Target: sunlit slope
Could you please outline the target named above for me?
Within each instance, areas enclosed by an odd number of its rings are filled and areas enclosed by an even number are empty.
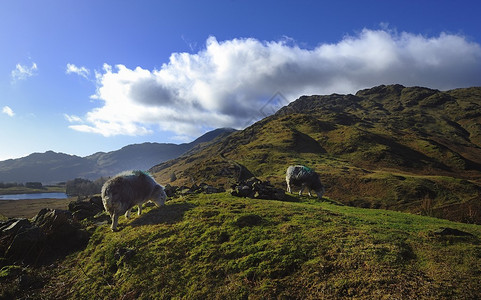
[[[112,233],[106,224],[96,229],[86,249],[72,257],[60,266],[61,274],[49,283],[48,296],[76,299],[109,298],[169,299],[173,297],[189,299],[334,299],[353,298],[370,299],[376,298],[397,299],[475,299],[481,297],[481,230],[478,226],[390,211],[337,206],[329,203],[297,202],[283,202],[237,198],[226,194],[194,195],[169,202],[164,208],[147,209],[145,214],[132,220],[121,219],[119,232]],[[443,227],[458,230],[457,235],[447,234]]]
[[[284,186],[284,173],[287,165],[300,163],[315,168],[320,174],[327,187],[326,195],[348,204],[365,207],[387,208],[426,214],[466,222],[481,222],[480,204],[481,152],[481,88],[458,89],[444,92],[420,87],[404,87],[400,85],[392,85],[363,90],[353,95],[302,96],[275,114],[256,123],[242,131],[236,132],[210,146],[157,166],[151,169],[157,179],[164,184],[187,185],[203,182],[228,185],[238,180],[252,176],[270,180],[279,186]]]

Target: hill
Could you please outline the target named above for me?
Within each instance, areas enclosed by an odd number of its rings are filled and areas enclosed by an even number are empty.
[[[42,153],[34,153],[28,156],[17,159],[12,159],[0,162],[0,182],[29,182],[56,183],[76,178],[96,179],[102,176],[111,176],[125,170],[137,169],[146,170],[154,165],[177,157],[183,153],[195,147],[208,142],[218,137],[227,135],[235,130],[227,128],[221,128],[207,133],[190,143],[179,144],[157,143],[148,143],[128,145],[118,150],[105,153],[99,152],[86,157],[82,157],[49,151]]]
[[[383,86],[362,90],[353,95],[302,96],[276,113],[199,151],[187,153],[178,158],[155,166],[150,170],[160,182],[169,183],[173,173],[177,179],[170,184],[179,185],[204,182],[228,185],[252,175],[269,180],[280,187],[285,187],[284,175],[287,165],[302,164],[315,168],[327,186],[326,195],[347,204],[355,206],[392,209],[446,218],[457,221],[481,223],[481,88],[456,89],[444,92],[422,87],[406,87],[399,85]]]
[[[285,202],[239,198],[223,193],[192,195],[169,201],[164,208],[146,208],[144,214],[129,221],[121,217],[119,232],[111,232],[107,224],[94,228],[88,246],[52,267],[47,267],[36,279],[43,279],[44,284],[32,290],[15,290],[17,281],[8,279],[8,271],[4,270],[4,292],[6,296],[16,293],[50,299],[277,299],[472,299],[481,297],[481,230],[479,226],[384,210],[365,209],[314,202],[296,196],[297,202]],[[36,278],[29,274],[31,282]]]

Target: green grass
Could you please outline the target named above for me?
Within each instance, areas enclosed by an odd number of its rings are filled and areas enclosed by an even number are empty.
[[[335,205],[328,201],[322,203],[303,197],[297,202],[284,202],[236,198],[226,194],[196,195],[171,201],[163,208],[146,209],[146,213],[132,220],[120,219],[120,232],[111,232],[106,224],[96,229],[86,249],[72,256],[61,264],[61,273],[52,280],[44,291],[45,296],[81,299],[102,298],[119,299],[123,298],[156,299],[276,299],[387,298],[448,299],[452,298],[469,299],[481,297],[481,227],[391,211],[364,209]],[[473,237],[439,237],[432,233],[441,227],[451,227],[471,233]]]

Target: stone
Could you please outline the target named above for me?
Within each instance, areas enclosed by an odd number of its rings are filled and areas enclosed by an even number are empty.
[[[268,181],[262,181],[254,177],[243,182],[239,182],[231,186],[232,190],[231,195],[239,197],[244,197],[260,199],[273,200],[285,200],[286,196],[284,190],[276,188]]]
[[[100,212],[104,211],[104,209],[101,197],[96,196],[89,199],[89,201],[73,201],[69,203],[69,210],[72,214],[74,218],[79,221],[86,219],[93,219],[95,215],[96,215]]]
[[[13,239],[10,245],[6,251],[5,256],[8,259],[17,259],[24,260],[28,262],[36,262],[40,255],[41,256],[45,246],[45,235],[39,227],[35,226],[31,226],[31,227],[19,233],[14,235]]]
[[[0,231],[5,235],[14,235],[20,232],[24,231],[32,226],[32,225],[29,220],[24,218],[19,218],[21,219],[10,219],[9,222],[6,222],[5,226],[0,227]]]

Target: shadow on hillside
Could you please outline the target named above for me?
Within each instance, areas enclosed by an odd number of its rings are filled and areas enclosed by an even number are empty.
[[[143,214],[130,223],[130,226],[134,227],[146,225],[167,224],[173,224],[178,222],[182,220],[185,213],[195,207],[195,205],[188,203],[177,203],[175,204],[167,205],[153,209],[147,213]]]

